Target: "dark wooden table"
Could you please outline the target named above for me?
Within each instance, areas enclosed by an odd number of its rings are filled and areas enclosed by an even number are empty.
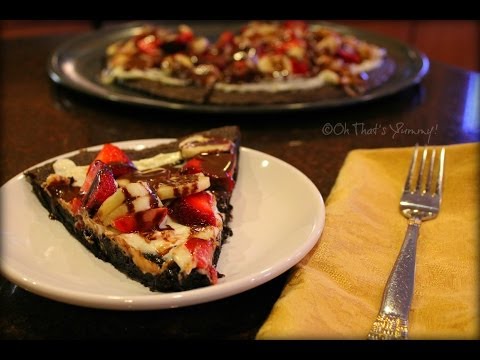
[[[416,143],[448,144],[479,141],[479,122],[480,74],[464,71],[433,62],[429,73],[421,84],[390,97],[364,104],[338,109],[268,114],[230,115],[218,115],[175,112],[141,108],[106,102],[56,86],[47,78],[46,65],[48,56],[55,47],[67,39],[65,35],[8,40],[1,42],[1,130],[0,185],[32,165],[57,155],[91,145],[132,139],[177,137],[195,131],[227,124],[239,124],[243,134],[243,145],[265,152],[289,162],[307,175],[315,184],[326,200],[348,151],[353,149],[410,146]],[[284,274],[269,282],[239,295],[205,304],[170,310],[127,312],[90,309],[60,303],[29,293],[0,277],[0,339],[51,339],[196,338],[251,339],[266,318],[279,295],[288,274]]]

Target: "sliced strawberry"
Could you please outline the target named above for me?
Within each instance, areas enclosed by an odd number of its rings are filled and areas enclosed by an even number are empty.
[[[214,199],[212,194],[208,192],[202,191],[185,197],[176,199],[171,205],[170,210],[170,215],[178,222],[184,225],[191,226],[201,226],[216,225],[216,220],[213,209]]]
[[[144,232],[154,230],[159,230],[162,226],[165,219],[168,213],[168,209],[165,207],[156,208],[150,209],[137,213],[136,214],[137,221],[138,231]]]
[[[191,174],[199,173],[202,172],[203,164],[203,159],[197,158],[199,157],[194,157],[187,161],[183,167],[186,173]]]
[[[215,267],[211,265],[207,268],[208,274],[213,285],[218,283],[218,273]]]
[[[359,63],[361,62],[361,58],[357,51],[353,49],[349,49],[347,50],[343,48],[341,48],[337,51],[337,55],[341,57],[345,62],[350,63]]]
[[[94,160],[99,160],[106,164],[110,166],[115,177],[119,177],[135,170],[136,168],[133,163],[123,150],[112,144],[108,143],[109,144],[105,144]]]
[[[228,44],[233,44],[234,40],[234,33],[230,31],[223,31],[225,32],[221,33],[216,43],[217,47],[222,48]]]
[[[296,29],[304,31],[307,30],[308,26],[307,22],[302,20],[288,20],[284,22],[283,26],[288,29]]]
[[[305,40],[301,39],[296,39],[296,38],[282,43],[281,47],[286,51],[289,49],[296,47],[299,47],[306,48],[306,44]]]
[[[183,43],[185,44],[191,41],[194,37],[193,31],[190,28],[186,27],[185,28],[181,28],[178,35],[177,36],[176,40],[181,43]]]
[[[91,214],[96,212],[102,203],[117,190],[117,184],[113,174],[109,167],[104,164],[100,161],[95,161],[93,165],[100,163],[100,167],[96,173],[95,177],[89,189],[82,202],[82,206],[88,210]]]
[[[206,270],[209,277],[213,284],[216,284],[218,281],[218,273],[213,264],[214,249],[214,244],[210,241],[202,239],[196,238],[190,238],[185,244],[185,246],[189,251],[192,255],[196,263],[196,268],[202,269]]]
[[[205,269],[212,265],[214,250],[214,244],[210,241],[203,239],[193,237],[188,239],[188,240],[185,244],[186,247],[192,255],[196,262],[196,267],[198,268]]]
[[[186,162],[183,168],[183,172],[190,174],[193,174],[201,172],[210,178],[211,184],[213,188],[218,187],[232,193],[235,183],[233,175],[236,164],[235,163],[235,158],[234,154],[228,153],[218,153],[216,154],[198,155]]]
[[[165,218],[168,213],[168,209],[164,207],[156,208],[150,209],[132,214],[128,214],[124,216],[119,217],[113,221],[112,225],[120,231],[124,233],[139,232],[148,232],[154,230],[159,230],[161,227]]]
[[[125,152],[113,144],[107,143],[103,147],[97,155],[94,160],[100,160],[106,164],[115,163],[127,163],[131,162],[129,158],[125,153]]]
[[[135,216],[135,214],[128,214],[115,219],[112,223],[112,225],[121,232],[124,233],[129,233],[137,231],[137,222]]]
[[[163,41],[152,34],[148,34],[150,35],[143,36],[136,40],[136,45],[139,50],[147,54],[151,55],[155,55],[159,53],[159,47],[162,43]]]
[[[309,66],[308,62],[304,61],[296,60],[298,59],[291,58],[292,69],[292,73],[301,75],[306,74],[309,72]]]
[[[308,27],[308,25],[305,21],[299,20],[288,20],[290,21],[285,21],[283,25],[286,30],[285,31],[287,38],[300,38],[305,36],[305,33]]]
[[[81,196],[82,195],[85,195],[89,191],[92,184],[97,174],[100,169],[106,167],[105,163],[100,160],[94,160],[90,165],[84,182],[79,192]]]
[[[72,210],[73,214],[78,214],[82,204],[82,200],[81,196],[76,196],[78,197],[74,197],[70,202],[70,203]]]

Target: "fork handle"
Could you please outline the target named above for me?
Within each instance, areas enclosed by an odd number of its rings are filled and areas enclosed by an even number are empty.
[[[411,217],[409,220],[406,235],[401,249],[388,280],[385,289],[380,314],[391,315],[398,317],[402,320],[407,321],[413,295],[415,269],[416,247],[421,221],[419,217]]]

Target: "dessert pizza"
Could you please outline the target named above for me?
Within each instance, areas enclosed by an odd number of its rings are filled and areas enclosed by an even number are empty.
[[[361,95],[387,81],[394,71],[395,64],[383,48],[325,26],[310,24],[304,21],[252,21],[236,32],[225,31],[216,39],[211,40],[195,33],[188,25],[180,25],[176,30],[146,25],[137,36],[112,43],[106,50],[106,64],[101,77],[104,84],[114,83],[156,96],[183,102],[217,104],[263,104],[311,102],[327,99]]]
[[[71,234],[98,258],[110,263],[120,271],[154,291],[168,292],[186,290],[216,284],[219,277],[216,266],[223,242],[232,234],[228,224],[232,218],[230,200],[237,176],[240,136],[238,127],[230,126],[197,133],[167,144],[141,150],[123,150],[113,144],[106,144],[99,152],[81,151],[72,157],[62,159],[25,172],[26,178],[32,184],[34,192],[52,218],[61,222]]]

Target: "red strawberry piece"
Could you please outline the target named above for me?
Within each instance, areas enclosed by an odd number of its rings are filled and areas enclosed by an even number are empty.
[[[100,160],[104,163],[109,165],[115,177],[119,177],[135,170],[136,168],[133,163],[123,150],[112,144],[108,143],[109,144],[105,144],[94,160]]]
[[[164,207],[156,208],[150,209],[132,214],[128,214],[124,216],[118,218],[113,221],[112,225],[120,231],[124,233],[139,232],[148,232],[154,230],[159,230],[165,218],[168,213],[168,209]]]
[[[210,241],[206,240],[197,238],[189,238],[185,245],[185,246],[189,251],[192,255],[196,263],[196,268],[202,269],[206,269],[211,280],[213,284],[217,283],[218,279],[218,274],[216,269],[214,268],[213,263],[214,249],[215,251],[214,244]]]
[[[288,20],[283,23],[284,27],[288,29],[297,29],[303,31],[307,30],[308,26],[308,25],[305,21],[301,20]]]
[[[72,210],[73,214],[78,214],[78,213],[80,209],[82,204],[82,200],[81,196],[76,196],[78,197],[74,197],[70,202],[70,203]]]
[[[95,177],[89,189],[82,202],[82,206],[88,210],[91,214],[96,212],[102,203],[109,197],[117,190],[117,184],[113,174],[109,167],[104,164],[100,161],[95,161],[94,164],[100,163],[100,167],[96,173]]]
[[[233,178],[233,174],[235,167],[235,156],[230,153],[218,153],[216,154],[199,155],[187,161],[183,167],[183,172],[190,174],[193,174],[201,172],[207,176],[209,176],[213,188],[218,187],[232,193],[235,183]]]
[[[207,268],[208,274],[212,283],[213,284],[217,284],[218,280],[218,273],[216,269],[213,265],[212,265]]]
[[[95,160],[100,160],[106,164],[117,162],[118,163],[129,163],[130,161],[129,157],[125,153],[125,152],[113,144],[107,143],[103,147],[97,155]]]
[[[301,47],[305,48],[306,47],[306,43],[305,40],[299,39],[293,39],[283,43],[282,45],[285,50],[287,50],[294,47]]]
[[[137,222],[135,216],[135,214],[127,214],[127,215],[119,217],[112,222],[112,225],[121,232],[124,233],[129,233],[137,231]]]
[[[305,74],[309,72],[309,64],[305,61],[301,61],[293,58],[289,60],[291,60],[292,68],[292,73],[295,74],[301,74],[299,75]]]
[[[213,209],[214,198],[212,194],[204,191],[198,193],[192,194],[185,197],[176,199],[171,205],[170,210],[170,214],[175,220],[181,224],[189,226],[201,226],[216,225],[216,220]]]
[[[187,161],[183,167],[184,171],[189,174],[193,174],[202,172],[203,164],[203,159],[197,158],[199,157],[194,157]]]
[[[137,213],[136,214],[138,231],[145,232],[145,231],[158,230],[162,227],[163,222],[166,217],[168,213],[168,209],[165,207],[156,208],[150,209]]]
[[[106,167],[106,165],[100,160],[94,160],[90,165],[84,182],[79,192],[80,195],[85,195],[89,191],[92,184],[97,174],[100,169]]]
[[[288,20],[290,21],[285,21],[283,25],[285,29],[285,34],[287,38],[301,38],[305,36],[305,33],[308,28],[308,24],[304,21],[298,20]]]
[[[337,51],[337,55],[341,57],[345,62],[350,63],[359,63],[361,62],[361,58],[357,51],[353,49],[347,49],[341,48]]]
[[[226,32],[221,33],[217,41],[216,45],[221,48],[227,45],[228,44],[233,44],[234,40],[234,36],[233,32],[229,31],[224,31]]]
[[[162,40],[158,38],[154,35],[152,34],[148,34],[150,35],[143,36],[136,40],[136,45],[139,50],[147,54],[152,55],[158,54],[159,52],[158,48],[162,44]]]
[[[181,43],[183,43],[185,44],[191,41],[194,37],[194,35],[192,31],[190,30],[182,30],[178,35],[176,40]]]
[[[206,53],[202,55],[201,60],[204,63],[210,64],[216,67],[221,70],[221,69],[225,69],[228,64],[228,62],[226,58],[222,56],[215,55],[214,53],[210,52],[207,51]]]
[[[185,245],[190,252],[193,256],[196,261],[196,267],[204,269],[212,265],[214,250],[214,246],[212,242],[204,239],[197,238],[191,237],[193,238],[189,238]]]

